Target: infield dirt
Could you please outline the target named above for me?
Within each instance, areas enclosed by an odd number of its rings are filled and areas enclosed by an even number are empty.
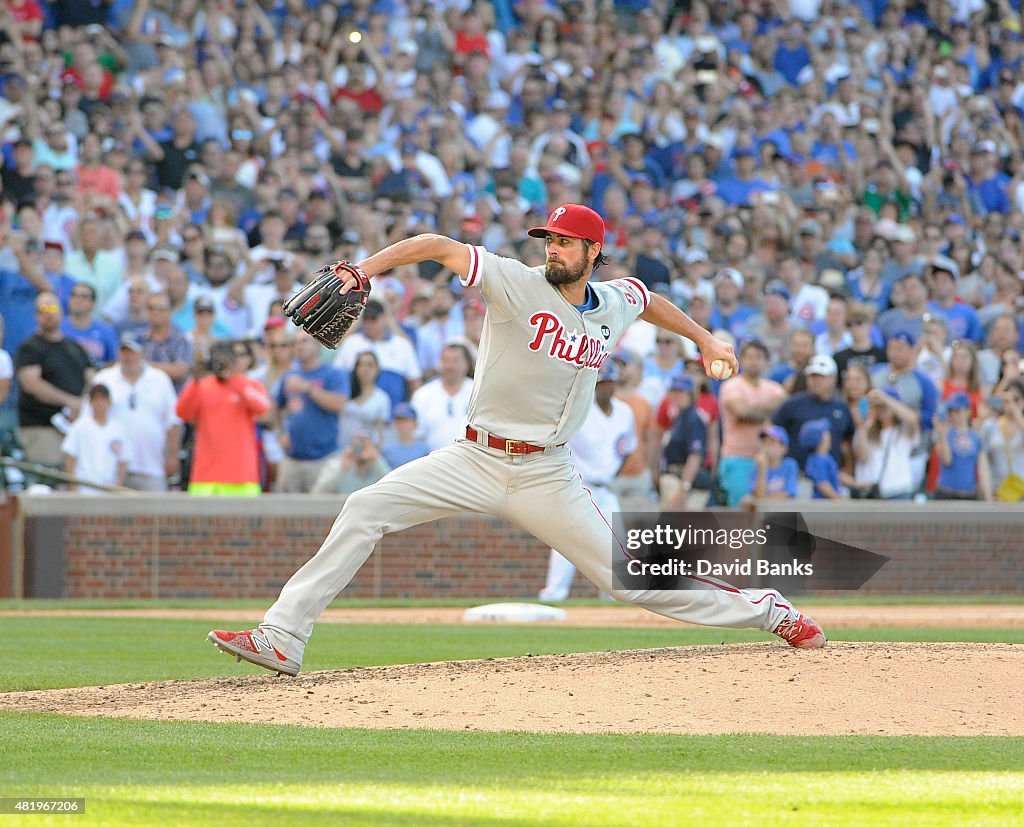
[[[777,642],[477,660],[305,673],[296,678],[255,675],[196,681],[171,681],[0,694],[1,710],[55,712],[71,715],[336,727],[600,733],[668,733],[691,734],[758,733],[797,735],[1024,735],[1024,708],[1013,690],[1024,671],[1024,646],[1008,644],[944,643],[830,643],[825,650],[799,651]]]

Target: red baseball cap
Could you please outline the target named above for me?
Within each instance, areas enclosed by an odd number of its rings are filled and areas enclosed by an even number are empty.
[[[586,206],[570,203],[558,207],[550,215],[546,225],[529,229],[528,234],[533,237],[541,238],[550,233],[569,237],[585,239],[594,242],[604,244],[605,226],[604,221],[599,214]]]

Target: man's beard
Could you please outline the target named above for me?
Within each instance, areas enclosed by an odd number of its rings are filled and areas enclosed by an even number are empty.
[[[575,283],[585,276],[586,262],[580,262],[576,267],[571,268],[561,263],[555,263],[549,261],[546,266],[545,273],[546,278],[550,285],[557,286]]]

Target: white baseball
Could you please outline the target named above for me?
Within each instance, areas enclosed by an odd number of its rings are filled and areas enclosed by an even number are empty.
[[[711,362],[710,369],[710,375],[717,379],[727,379],[733,375],[733,371],[730,363],[725,360],[717,359]]]

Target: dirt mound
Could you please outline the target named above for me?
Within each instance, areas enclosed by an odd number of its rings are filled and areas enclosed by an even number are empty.
[[[1024,646],[1011,644],[929,643],[831,643],[824,651],[797,651],[773,642],[465,661],[307,673],[295,678],[253,676],[197,681],[173,681],[0,694],[0,709],[132,718],[290,724],[321,727],[410,728],[605,733],[762,733],[808,735],[1024,735],[1024,709],[1006,688],[1024,669]]]

